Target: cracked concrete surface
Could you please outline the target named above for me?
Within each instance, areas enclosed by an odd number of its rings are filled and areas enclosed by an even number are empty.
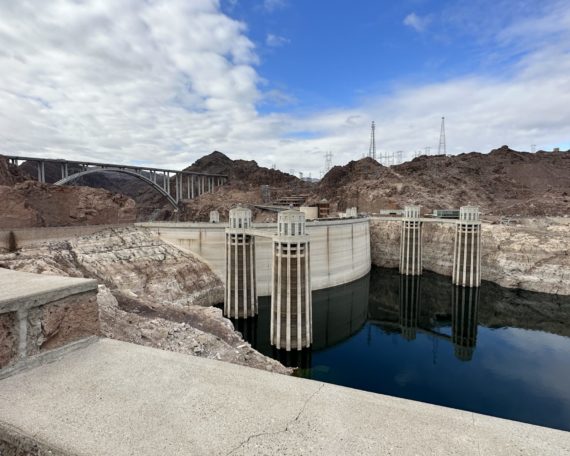
[[[0,381],[0,442],[7,429],[18,429],[21,435],[32,437],[46,449],[54,449],[65,455],[233,455],[369,455],[484,455],[570,455],[570,433],[475,414],[262,371],[241,366],[169,352],[111,340],[103,339],[57,361]]]
[[[317,395],[324,386],[322,382],[317,390],[304,402],[300,410],[294,418],[287,423],[284,429],[276,432],[269,433],[263,432],[264,433],[255,434],[250,436],[237,447],[231,450],[227,455],[235,454],[239,450],[248,444],[251,440],[256,438],[274,435],[286,432],[288,432],[291,425],[298,421],[301,415],[307,406],[307,405],[312,398]]]

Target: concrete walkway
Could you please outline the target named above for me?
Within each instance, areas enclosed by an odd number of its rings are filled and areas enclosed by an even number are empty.
[[[271,373],[215,361],[109,340],[103,339],[60,360],[0,381],[0,440],[7,434],[31,437],[56,453],[78,455],[288,455],[307,454],[312,455],[570,455],[570,433],[465,412]]]

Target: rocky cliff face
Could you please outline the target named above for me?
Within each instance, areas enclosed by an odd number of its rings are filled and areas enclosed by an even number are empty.
[[[48,184],[41,184],[33,180],[23,169],[9,164],[5,158],[0,155],[0,228],[16,228],[54,226],[65,226],[131,223],[136,220],[137,211],[133,200],[120,194],[114,194],[105,190],[86,187],[61,187]]]
[[[496,225],[484,223],[482,230],[482,279],[496,283],[504,287],[570,296],[570,219],[525,219],[514,225]],[[454,226],[450,224],[424,223],[423,236],[423,264],[425,269],[444,275],[451,276],[453,258]],[[371,220],[371,251],[373,265],[391,268],[399,267],[400,223]]]
[[[0,267],[30,272],[96,278],[101,285],[98,297],[102,334],[108,337],[174,351],[225,360],[232,362],[284,373],[290,372],[280,364],[258,353],[235,332],[230,321],[223,318],[221,310],[209,306],[223,302],[223,286],[221,282],[208,266],[195,257],[162,242],[144,228],[131,228],[110,229],[69,241],[58,241],[46,243],[14,253],[0,254]]]
[[[101,224],[132,223],[136,220],[136,208],[133,200],[120,194],[113,194],[104,190],[85,187],[62,187],[30,181],[26,181],[12,186],[0,186],[0,228],[12,228],[54,226],[96,225]]]

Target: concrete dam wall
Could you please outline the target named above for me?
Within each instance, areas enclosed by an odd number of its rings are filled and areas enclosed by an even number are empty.
[[[310,264],[312,289],[316,290],[333,287],[354,281],[370,272],[371,263],[369,218],[306,222],[307,232],[310,236],[311,250]],[[223,281],[224,279],[225,255],[225,224],[157,222],[136,224],[150,229],[162,239],[184,250],[190,251],[202,258]],[[256,237],[256,246],[257,291],[259,296],[270,296],[271,266],[272,254],[270,238]],[[277,231],[276,224],[260,223],[252,226],[256,229],[267,230],[270,234]]]

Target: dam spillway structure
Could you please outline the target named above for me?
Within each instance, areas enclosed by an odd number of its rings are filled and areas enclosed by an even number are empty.
[[[225,231],[226,240],[225,244],[226,252],[226,284],[224,304],[224,316],[237,319],[257,316],[258,311],[255,263],[255,239],[253,235],[247,232],[252,227],[252,211],[248,208],[239,206],[229,211],[229,226]]]
[[[277,235],[273,237],[271,311],[270,336],[271,345],[278,349],[293,350],[299,350],[310,347],[313,341],[312,328],[312,299],[310,273],[310,246],[309,237],[306,233],[305,214],[297,210],[290,209],[278,213],[278,230]]]
[[[404,275],[411,275],[413,276],[422,274],[422,247],[421,243],[422,237],[422,222],[420,218],[420,206],[405,206],[402,219],[401,226],[400,255],[400,273]]]
[[[460,208],[459,220],[456,225],[454,248],[454,256],[452,276],[452,284],[465,287],[479,287],[481,283],[481,225],[479,208],[476,206],[464,206]]]

